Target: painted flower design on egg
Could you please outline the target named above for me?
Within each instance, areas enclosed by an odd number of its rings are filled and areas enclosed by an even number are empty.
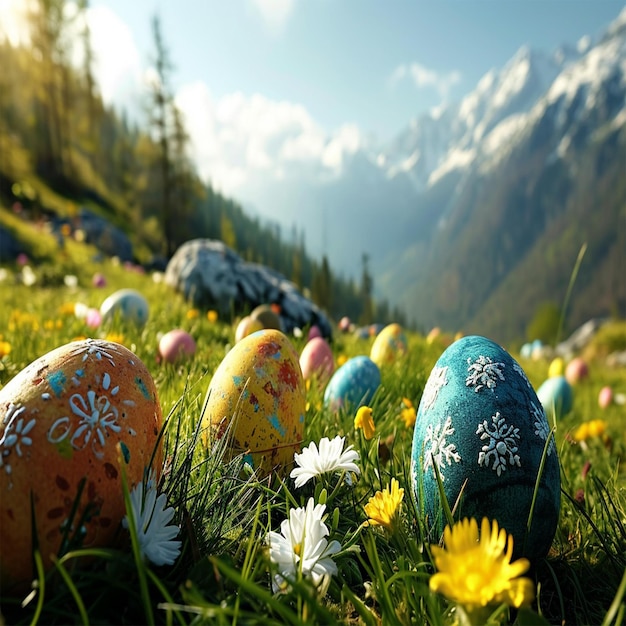
[[[478,462],[480,466],[489,467],[491,462],[491,467],[499,476],[509,467],[521,467],[520,457],[517,453],[518,449],[517,442],[520,438],[519,429],[506,423],[506,419],[497,412],[491,417],[493,424],[489,425],[486,419],[479,424],[476,434],[480,434],[481,440],[489,439],[488,444],[484,445],[479,453]]]
[[[97,458],[103,458],[103,450],[108,436],[107,429],[117,433],[121,431],[121,427],[118,423],[118,409],[112,405],[107,394],[97,395],[94,389],[87,390],[86,398],[77,392],[70,397],[69,404],[71,412],[80,419],[78,425],[72,433],[70,416],[64,416],[56,420],[48,431],[48,440],[55,444],[60,443],[68,438],[72,447],[77,450],[83,450],[91,441],[91,449]],[[111,387],[111,376],[106,372],[102,379],[102,388],[112,396],[116,396],[119,391],[119,386]],[[125,404],[135,404],[130,401],[126,401]]]
[[[27,421],[20,415],[25,411],[25,407],[16,405],[11,402],[7,413],[3,421],[7,425],[0,440],[0,468],[4,468],[5,472],[10,475],[12,472],[12,467],[10,462],[10,455],[14,450],[18,457],[24,457],[24,452],[21,446],[28,446],[32,445],[32,440],[29,434],[35,425],[37,421],[33,418]]]

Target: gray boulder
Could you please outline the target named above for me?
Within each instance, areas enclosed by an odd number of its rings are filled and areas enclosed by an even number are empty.
[[[103,253],[109,256],[116,256],[123,261],[133,261],[133,256],[132,243],[126,234],[120,229],[114,226],[104,218],[103,218],[83,207],[80,209],[79,218],[79,226],[84,233],[86,242],[90,243]]]
[[[0,262],[13,262],[20,253],[24,252],[24,249],[21,243],[16,239],[13,236],[7,229],[0,225]]]
[[[263,304],[278,304],[280,308],[280,318],[284,332],[291,332],[296,328],[317,325],[324,337],[331,338],[331,326],[324,312],[302,294],[295,285],[278,272],[262,265],[246,262],[220,240],[197,239],[186,242],[174,254],[167,265],[164,277],[165,283],[177,290],[194,306],[215,309],[223,316],[247,314],[256,307]]]

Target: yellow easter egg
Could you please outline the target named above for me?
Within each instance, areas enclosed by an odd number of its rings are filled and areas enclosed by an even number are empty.
[[[564,375],[565,368],[565,364],[563,358],[559,357],[555,357],[550,364],[548,372],[548,377],[555,377]]]
[[[407,349],[407,342],[405,334],[402,327],[397,323],[391,323],[383,328],[376,337],[371,347],[370,356],[371,360],[380,367],[393,362],[406,353]]]
[[[227,456],[231,458],[240,454],[244,455],[244,459],[262,475],[275,471],[281,474],[294,463],[294,453],[300,450],[303,437],[306,394],[298,353],[286,335],[275,329],[263,329],[241,339],[227,354],[216,370],[209,385],[202,415],[202,426],[205,430],[205,443],[209,445],[227,436]]]

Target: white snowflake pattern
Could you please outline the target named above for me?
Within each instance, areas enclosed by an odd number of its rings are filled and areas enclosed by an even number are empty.
[[[519,429],[507,424],[505,418],[497,412],[491,417],[493,424],[488,424],[487,419],[479,424],[476,433],[483,440],[489,439],[488,443],[482,447],[478,460],[478,464],[488,468],[491,462],[491,467],[499,476],[510,466],[522,467],[518,453],[517,442],[520,438]]]
[[[493,390],[496,386],[498,379],[504,382],[505,378],[501,370],[505,368],[505,364],[500,362],[495,362],[489,357],[481,356],[472,363],[471,357],[467,359],[469,374],[466,379],[466,386],[474,386],[474,391],[477,392],[483,388],[487,388]]]
[[[545,442],[550,434],[551,430],[546,418],[543,407],[539,408],[532,402],[530,403],[531,411],[531,417],[534,421],[535,434]],[[548,447],[548,457],[555,449],[554,438],[552,438]]]
[[[528,388],[532,389],[532,386],[527,377],[522,367],[516,362],[513,363],[513,368],[527,385]]]
[[[421,403],[424,410],[430,409],[433,405],[441,388],[447,384],[447,374],[448,366],[436,367],[432,370],[423,392]]]
[[[433,461],[437,464],[442,481],[445,480],[443,469],[446,463],[449,467],[453,461],[458,463],[462,460],[456,449],[456,445],[452,443],[447,443],[446,438],[454,434],[455,430],[452,426],[452,421],[449,415],[443,425],[438,424],[433,428],[432,423],[427,426],[424,442],[425,452],[424,473],[432,466],[434,470]]]

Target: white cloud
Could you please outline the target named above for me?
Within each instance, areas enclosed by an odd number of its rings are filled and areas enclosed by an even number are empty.
[[[26,17],[27,13],[32,7],[32,3],[25,2],[22,0],[0,0],[0,42],[7,40],[11,46],[15,46],[27,44],[29,40],[28,24]]]
[[[441,98],[445,99],[454,85],[460,82],[461,78],[461,74],[456,70],[444,73],[437,72],[424,66],[416,61],[409,64],[403,64],[394,69],[390,77],[390,83],[393,85],[407,78],[411,79],[417,88],[431,88],[437,91]]]
[[[283,29],[292,12],[295,5],[294,0],[251,0],[253,5],[261,15],[266,24],[273,32],[278,33]]]
[[[347,155],[354,154],[364,143],[358,126],[348,124],[329,134],[317,124],[302,104],[271,100],[260,94],[249,96],[236,92],[215,100],[204,83],[197,82],[182,87],[175,100],[183,113],[192,143],[192,153],[200,174],[206,180],[210,180],[217,189],[230,194],[261,176],[279,180],[306,169],[310,175],[328,176],[340,173]]]
[[[94,53],[94,71],[103,100],[108,104],[135,106],[135,101],[141,89],[142,77],[142,65],[140,55],[130,29],[113,11],[101,5],[89,9],[88,16],[88,23],[91,35],[91,42]]]

